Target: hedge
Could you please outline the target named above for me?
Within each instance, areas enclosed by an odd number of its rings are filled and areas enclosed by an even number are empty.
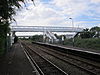
[[[100,38],[91,38],[85,39],[75,38],[75,40],[74,44],[76,47],[87,48],[93,49],[100,50]],[[64,45],[72,45],[73,43],[72,44],[72,39],[67,39],[64,41]]]

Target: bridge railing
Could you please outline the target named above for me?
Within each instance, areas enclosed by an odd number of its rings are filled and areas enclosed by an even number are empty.
[[[11,31],[22,32],[43,32],[47,30],[48,30],[52,32],[80,32],[84,29],[83,28],[71,27],[60,27],[46,26],[12,26],[12,27]]]

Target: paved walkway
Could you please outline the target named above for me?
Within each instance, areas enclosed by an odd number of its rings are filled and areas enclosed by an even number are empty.
[[[19,43],[17,43],[13,45],[11,50],[9,50],[9,52],[5,55],[6,56],[1,59],[0,60],[0,75],[36,75],[34,72],[34,70],[26,57],[22,48]]]

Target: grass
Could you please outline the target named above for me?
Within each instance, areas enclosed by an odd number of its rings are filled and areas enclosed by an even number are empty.
[[[93,49],[100,50],[100,38],[91,38],[85,39],[75,38],[75,42],[74,43],[76,47],[87,48]],[[72,39],[66,39],[64,43],[66,45],[72,45]]]

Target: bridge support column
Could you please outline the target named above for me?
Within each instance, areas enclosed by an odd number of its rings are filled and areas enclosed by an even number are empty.
[[[11,45],[14,44],[15,32],[16,31],[12,32],[11,33]]]

